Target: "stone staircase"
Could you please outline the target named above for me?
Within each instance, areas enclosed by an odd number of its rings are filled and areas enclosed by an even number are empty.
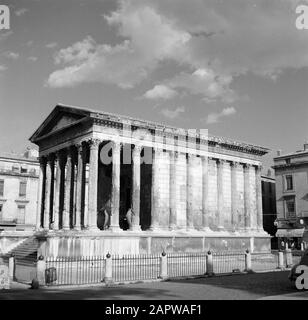
[[[24,265],[33,266],[36,262],[37,258],[37,254],[39,246],[39,243],[35,236],[33,236],[26,239],[7,253],[3,256],[4,260],[8,260],[11,255],[13,254],[15,258],[15,263],[19,265]]]

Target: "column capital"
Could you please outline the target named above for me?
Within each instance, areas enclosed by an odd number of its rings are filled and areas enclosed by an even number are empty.
[[[236,161],[231,161],[230,164],[232,168],[237,169],[239,166],[240,168],[240,162]]]
[[[96,138],[92,138],[88,140],[87,141],[87,142],[90,148],[93,149],[98,149],[99,145],[101,142],[101,140]]]
[[[224,165],[227,161],[224,159],[222,159],[218,158],[217,160],[216,158],[216,163],[220,165]]]
[[[133,150],[134,153],[140,154],[143,147],[143,146],[139,144],[135,144]]]
[[[257,172],[261,172],[263,168],[263,165],[261,164],[255,166]]]

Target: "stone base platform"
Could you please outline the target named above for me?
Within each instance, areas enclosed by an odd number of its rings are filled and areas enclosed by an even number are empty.
[[[126,254],[158,254],[164,251],[168,253],[200,252],[211,251],[244,251],[248,249],[252,252],[270,252],[271,249],[270,242],[271,237],[263,231],[237,233],[225,232],[200,232],[160,231],[139,232],[127,231],[112,232],[106,231],[65,231],[53,232],[42,232],[36,234],[41,243],[38,255],[58,257],[59,256],[101,256],[108,253],[121,255]]]

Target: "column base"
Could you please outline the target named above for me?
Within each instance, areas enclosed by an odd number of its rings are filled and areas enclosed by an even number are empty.
[[[132,226],[130,230],[129,228],[128,231],[140,232],[139,231],[141,232],[142,230],[140,225],[136,226]]]
[[[122,232],[123,230],[118,226],[110,226],[107,230],[107,231],[114,232]]]

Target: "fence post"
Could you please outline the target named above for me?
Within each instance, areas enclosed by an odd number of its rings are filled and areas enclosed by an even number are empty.
[[[165,280],[168,278],[168,274],[167,261],[167,255],[165,251],[163,251],[160,258],[160,277],[158,278]]]
[[[301,244],[301,251],[304,251],[305,250],[303,241]]]
[[[278,253],[278,269],[279,269],[283,270],[284,268],[284,255],[282,250],[279,250]]]
[[[103,281],[108,284],[113,282],[112,271],[112,257],[110,253],[108,252],[106,256],[106,261],[105,276]]]
[[[9,276],[11,281],[14,281],[15,279],[15,259],[14,254],[11,254],[11,255],[9,259]]]
[[[251,255],[250,251],[247,249],[245,253],[245,271],[249,273],[253,272],[252,271],[252,268]]]
[[[214,276],[215,275],[213,271],[213,256],[210,250],[209,250],[206,257],[206,275],[210,277]]]
[[[287,268],[289,268],[293,266],[293,258],[291,249],[287,249],[285,250],[286,256],[286,264]]]
[[[44,286],[46,283],[45,279],[46,261],[45,262],[43,255],[39,256],[37,263],[37,279],[38,283],[41,287],[42,284]]]

